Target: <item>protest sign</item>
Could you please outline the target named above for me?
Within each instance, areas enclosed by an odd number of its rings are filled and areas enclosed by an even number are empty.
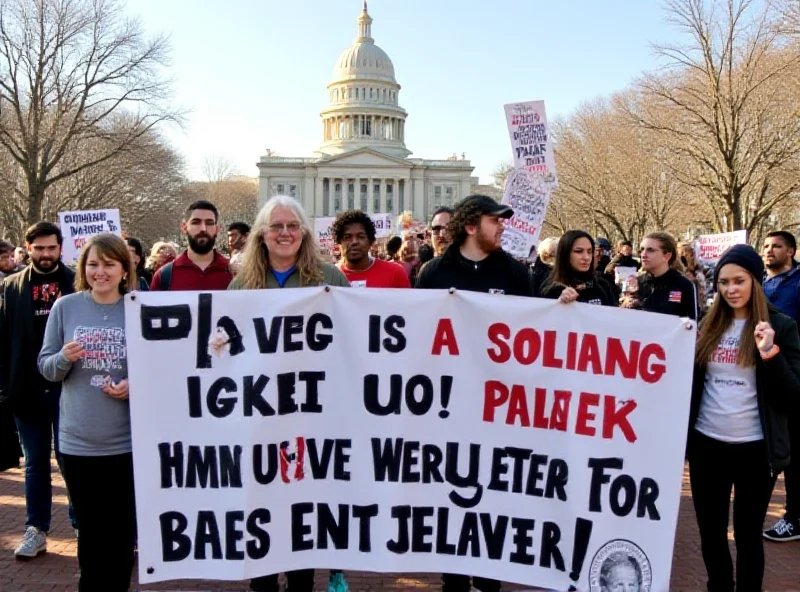
[[[327,250],[332,250],[334,246],[334,238],[331,233],[331,227],[336,219],[335,217],[319,217],[314,219],[315,234],[318,242],[321,247]],[[376,238],[383,238],[391,236],[392,230],[392,225],[391,214],[375,213],[377,214],[369,214],[375,226],[376,232]]]
[[[516,257],[525,258],[529,255],[531,248],[538,245],[540,231],[546,215],[551,193],[553,188],[552,183],[542,176],[523,169],[517,169],[512,171],[506,176],[505,187],[502,203],[510,206],[514,211],[514,216],[506,222],[506,228],[502,236],[502,245],[504,250]]]
[[[621,556],[637,563],[642,591],[668,589],[681,488],[695,336],[694,325],[671,316],[574,304],[455,291],[354,290],[324,287],[289,290],[135,293],[125,302],[141,583],[187,578],[233,580],[303,568],[472,574],[552,589],[600,590],[599,578]]]
[[[714,266],[725,251],[734,244],[743,244],[747,242],[747,234],[746,229],[732,232],[708,235],[702,235],[697,238],[694,245],[695,256],[699,264],[706,266]]]
[[[553,178],[557,177],[554,156],[546,115],[544,101],[530,101],[519,103],[512,103],[504,106],[512,147],[515,169],[523,168],[529,171]]]
[[[77,263],[82,249],[87,240],[92,236],[104,233],[111,233],[121,236],[121,227],[119,209],[104,209],[81,211],[59,212],[59,225],[63,236],[62,255],[62,260],[67,264]]]

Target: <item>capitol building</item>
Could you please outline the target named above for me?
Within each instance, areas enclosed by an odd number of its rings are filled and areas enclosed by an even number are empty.
[[[358,34],[353,44],[340,55],[335,64],[332,82],[327,86],[329,104],[322,112],[322,144],[313,157],[295,158],[266,155],[259,160],[259,208],[273,195],[290,195],[298,199],[312,218],[334,216],[342,211],[355,208],[370,213],[399,213],[411,209],[415,219],[429,221],[430,213],[440,206],[451,206],[469,194],[477,179],[472,177],[473,168],[463,155],[441,160],[427,160],[409,157],[411,152],[405,145],[407,112],[400,106],[399,92],[401,88],[396,79],[393,63],[386,53],[375,44],[371,31],[372,21],[365,2],[357,20]]]

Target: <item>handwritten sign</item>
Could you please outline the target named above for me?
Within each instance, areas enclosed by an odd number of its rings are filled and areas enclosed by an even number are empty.
[[[523,169],[549,177],[554,180],[557,176],[551,138],[547,123],[544,101],[529,101],[531,102],[513,103],[504,106],[512,147],[515,169]]]
[[[723,253],[730,247],[736,244],[745,244],[747,241],[747,236],[746,229],[732,232],[708,235],[702,235],[697,238],[694,245],[695,255],[698,262],[702,265],[715,265]]]
[[[98,234],[111,233],[121,236],[121,227],[119,209],[104,209],[102,210],[94,210],[63,212],[58,213],[60,227],[63,235],[62,260],[67,264],[73,264],[77,263],[84,245],[90,237]]]

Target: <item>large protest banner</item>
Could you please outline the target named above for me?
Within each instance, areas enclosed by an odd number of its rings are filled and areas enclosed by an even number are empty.
[[[538,245],[541,227],[544,222],[551,194],[558,184],[552,142],[547,122],[544,100],[508,104],[504,106],[514,159],[514,168],[506,177],[502,203],[514,208],[514,216],[508,223],[502,238],[503,249],[517,257],[527,257],[533,247]]]
[[[695,241],[694,248],[696,258],[700,264],[710,266],[715,265],[721,256],[727,249],[735,244],[745,244],[747,241],[747,230],[740,230],[731,232],[699,236]]]
[[[335,217],[316,217],[314,221],[315,235],[320,246],[327,250],[332,250],[334,245],[334,238],[331,233],[331,227],[336,219]],[[375,226],[376,232],[376,238],[382,238],[390,236],[392,231],[392,225],[391,214],[385,213],[369,214]]]
[[[121,236],[121,227],[119,209],[96,210],[59,212],[59,225],[63,235],[62,260],[67,264],[77,263],[82,249],[87,240],[92,236],[104,233],[111,233]]]
[[[125,297],[141,583],[188,578],[231,580],[308,567],[398,572],[468,573],[552,589],[600,590],[600,575],[635,561],[642,591],[668,590],[682,475],[695,331],[692,323],[664,315],[555,302],[454,291],[408,291],[309,288],[291,290],[139,293]]]

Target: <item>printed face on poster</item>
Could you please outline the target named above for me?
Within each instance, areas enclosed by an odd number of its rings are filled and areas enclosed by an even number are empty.
[[[77,263],[84,245],[89,238],[97,234],[112,233],[121,236],[121,227],[119,209],[104,209],[102,210],[94,210],[63,212],[58,213],[59,223],[63,236],[62,259],[67,265]]]
[[[133,440],[141,583],[187,578],[235,580],[302,568],[368,569],[380,572],[465,573],[552,589],[599,590],[621,555],[636,563],[640,592],[668,589],[680,492],[695,333],[677,317],[613,309],[597,315],[593,306],[461,292],[407,290],[401,298],[387,298],[387,290],[309,289],[292,290],[142,293],[126,300],[130,381]]]

